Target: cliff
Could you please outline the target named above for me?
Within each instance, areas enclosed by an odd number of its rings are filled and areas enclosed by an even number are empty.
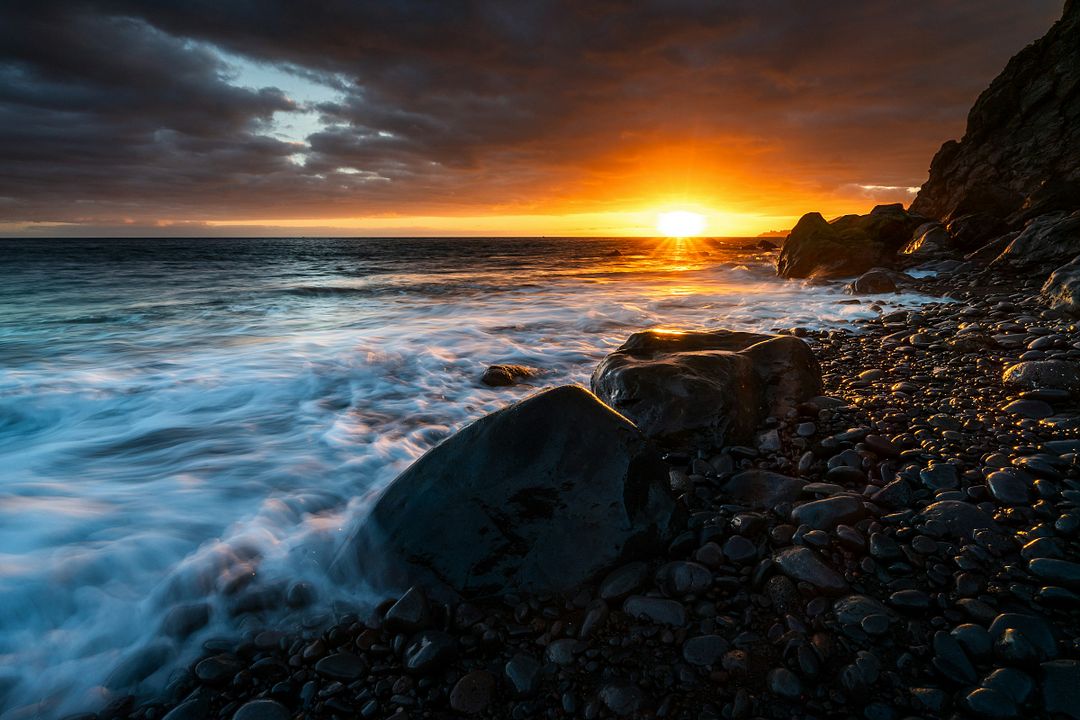
[[[974,213],[985,213],[1017,225],[1028,218],[1047,212],[1080,208],[1080,0],[1067,0],[1062,18],[1040,39],[1013,57],[1003,71],[979,97],[969,113],[966,131],[961,141],[947,141],[932,159],[929,176],[910,208],[915,213],[945,221]]]

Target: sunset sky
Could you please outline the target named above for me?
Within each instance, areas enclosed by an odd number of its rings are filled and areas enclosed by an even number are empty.
[[[867,209],[877,202],[909,202],[942,141],[961,136],[969,105],[1015,52],[1044,33],[1061,12],[1061,0],[943,0],[939,2],[829,0],[807,14],[798,0],[677,0],[645,2],[458,2],[454,0],[302,3],[277,0],[167,2],[9,0],[0,5],[0,235],[651,235],[659,212],[686,209],[706,216],[709,235],[749,235],[789,227],[807,210],[830,216]]]

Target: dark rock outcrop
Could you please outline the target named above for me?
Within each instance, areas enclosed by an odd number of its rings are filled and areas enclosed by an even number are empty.
[[[1080,210],[1070,214],[1056,213],[1041,216],[1030,221],[1018,235],[1008,244],[994,261],[1020,267],[1037,266],[1050,268],[1067,261],[1080,254]]]
[[[925,218],[909,214],[900,204],[876,206],[868,215],[847,215],[828,222],[818,213],[808,213],[802,217],[785,240],[777,264],[777,274],[784,278],[841,277],[858,275],[874,267],[892,265],[899,250],[910,242],[913,231],[925,222]]]
[[[945,252],[950,249],[951,239],[949,233],[941,223],[934,221],[918,226],[914,231],[911,238],[901,250],[901,254],[909,257],[915,261],[934,257]]]
[[[716,446],[747,440],[757,425],[769,414],[779,417],[805,400],[821,393],[821,370],[809,347],[798,338],[719,330],[710,332],[675,333],[656,331],[635,332],[624,344],[600,363],[592,377],[592,387],[599,397],[635,422],[646,435],[673,444],[695,441]]]
[[[969,113],[966,133],[960,141],[947,141],[932,160],[929,177],[912,204],[911,211],[945,221],[980,212],[1018,224],[1037,215],[1060,210],[1075,210],[1080,204],[1080,86],[1080,1],[1068,0],[1061,20],[1043,37],[1014,56],[1003,71],[980,96]]]
[[[1080,315],[1080,254],[1073,261],[1055,270],[1046,281],[1041,290],[1041,294],[1051,307],[1073,315]]]
[[[513,589],[537,593],[557,592],[574,588],[628,556],[655,551],[667,537],[678,511],[667,487],[667,469],[639,430],[582,387],[564,386],[541,392],[478,420],[427,453],[391,483],[356,530],[335,563],[338,573],[349,577],[354,572],[392,589],[412,584],[445,585],[463,595],[489,595]]]

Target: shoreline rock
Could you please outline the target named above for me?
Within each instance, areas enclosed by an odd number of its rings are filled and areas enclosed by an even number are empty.
[[[708,332],[674,333],[650,330],[636,333],[598,365],[591,379],[592,390],[609,405],[635,422],[647,436],[675,447],[694,442],[716,447],[750,440],[757,425],[769,415],[779,417],[802,402],[821,393],[820,371],[811,351],[799,338],[720,330]]]

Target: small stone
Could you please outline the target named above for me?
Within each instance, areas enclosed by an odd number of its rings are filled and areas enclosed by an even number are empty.
[[[643,619],[658,624],[679,627],[686,623],[686,612],[684,606],[675,600],[642,596],[631,596],[624,601],[623,612],[639,620]]]
[[[1021,471],[1011,468],[1007,468],[994,472],[987,476],[986,482],[991,495],[1000,502],[1010,505],[1023,505],[1028,503],[1032,483],[1030,477]]]
[[[403,658],[403,665],[406,670],[418,674],[426,674],[442,668],[447,663],[457,654],[457,641],[447,633],[440,631],[428,630],[418,635],[406,646]]]
[[[637,711],[641,704],[642,696],[640,689],[633,685],[622,683],[613,683],[604,686],[600,692],[600,697],[605,706],[612,712],[619,716],[631,715]]]
[[[768,689],[773,693],[788,700],[795,700],[799,698],[802,692],[801,683],[796,675],[785,668],[774,668],[768,672],[766,680]]]
[[[889,601],[890,605],[899,609],[911,612],[924,610],[928,608],[930,604],[930,598],[925,592],[915,589],[908,589],[895,592],[890,596]]]
[[[239,662],[231,656],[222,654],[201,660],[195,667],[195,675],[201,682],[209,684],[217,684],[233,677],[240,669]]]
[[[422,590],[414,586],[392,605],[386,613],[384,620],[384,624],[387,630],[394,633],[400,632],[411,633],[423,629],[429,622],[429,612],[427,600]]]
[[[739,564],[745,564],[754,561],[757,557],[757,548],[755,544],[747,538],[740,535],[735,535],[728,538],[723,547],[723,553],[730,561]]]
[[[233,720],[289,720],[291,715],[285,706],[273,700],[265,699],[258,699],[246,703],[239,708],[233,716]]]
[[[718,635],[703,635],[688,639],[683,646],[683,658],[692,665],[705,667],[714,665],[717,661],[730,648],[727,640]]]
[[[934,656],[931,663],[946,678],[959,684],[974,684],[977,678],[974,668],[958,642],[948,632],[938,631],[934,636],[933,640]]]
[[[1036,419],[1042,419],[1050,416],[1054,414],[1053,408],[1047,403],[1039,400],[1022,399],[1013,401],[1002,407],[1002,411],[1008,413],[1018,415],[1022,417]]]
[[[578,641],[574,639],[560,639],[552,642],[547,646],[546,655],[548,660],[558,665],[565,667],[573,664]]]
[[[813,551],[804,547],[793,547],[782,550],[774,556],[774,560],[784,574],[796,581],[806,582],[824,592],[840,593],[847,589],[847,583],[841,575],[823,563]]]
[[[522,654],[516,654],[505,666],[505,674],[516,694],[521,697],[529,697],[536,693],[539,687],[542,667],[540,663],[532,657]]]
[[[1080,588],[1080,564],[1058,559],[1048,558],[1035,558],[1029,562],[1029,569],[1032,573],[1041,579],[1073,589]]]
[[[648,575],[648,565],[643,562],[631,562],[609,573],[600,584],[599,591],[600,597],[605,600],[619,599],[631,593],[644,583]]]
[[[341,652],[322,658],[315,666],[315,671],[321,675],[330,679],[345,682],[349,682],[362,676],[367,670],[367,665],[361,657],[347,652]]]
[[[482,669],[465,674],[454,686],[451,692],[450,699],[451,708],[458,712],[469,714],[477,714],[481,712],[488,706],[495,689],[495,677]]]
[[[861,500],[850,496],[842,495],[806,503],[797,507],[792,511],[791,520],[797,524],[804,524],[815,530],[829,530],[841,523],[848,524],[853,524],[862,518],[865,514],[865,508]]]
[[[995,690],[987,688],[976,688],[963,696],[963,707],[976,717],[983,718],[1005,719],[1015,717],[1017,713],[1017,707],[1010,699]]]
[[[924,486],[932,490],[951,489],[958,487],[959,483],[959,475],[956,466],[948,463],[935,463],[920,471],[920,478]]]

